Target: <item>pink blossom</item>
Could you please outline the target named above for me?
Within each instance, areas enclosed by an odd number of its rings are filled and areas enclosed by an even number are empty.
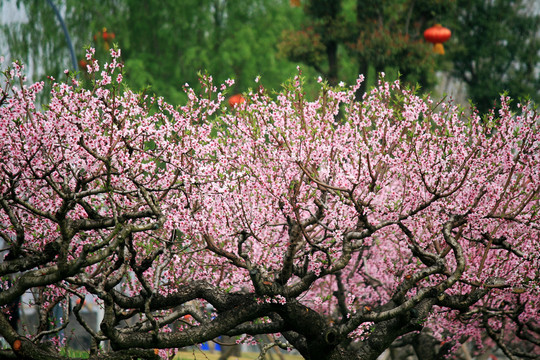
[[[225,108],[223,91],[235,81],[215,87],[211,76],[202,77],[202,94],[185,85],[188,102],[177,107],[161,99],[117,89],[123,78],[119,51],[111,50],[112,61],[101,70],[96,60],[88,66],[97,78],[93,89],[84,89],[75,82],[54,84],[47,107],[36,106],[36,94],[43,90],[43,83],[15,87],[23,69],[17,64],[4,72],[9,86],[0,88],[0,232],[8,250],[20,258],[5,257],[0,269],[13,280],[1,282],[0,307],[30,289],[40,294],[37,312],[47,315],[57,303],[69,307],[71,297],[96,299],[105,312],[100,331],[119,348],[130,347],[130,338],[138,338],[137,347],[151,349],[157,338],[164,356],[178,346],[212,340],[205,332],[218,324],[222,335],[246,328],[257,334],[259,324],[267,324],[269,333],[287,335],[292,327],[308,341],[322,331],[337,335],[342,342],[351,337],[366,351],[371,351],[369,337],[388,336],[379,330],[398,315],[408,329],[425,328],[438,340],[451,341],[453,346],[466,337],[480,345],[487,330],[491,339],[518,350],[517,330],[533,332],[540,320],[538,193],[540,184],[539,117],[530,104],[523,104],[516,113],[509,109],[507,97],[501,98],[501,110],[484,118],[473,112],[467,116],[453,105],[442,103],[434,112],[431,98],[417,95],[402,84],[382,81],[358,102],[356,92],[364,78],[360,76],[353,87],[321,88],[321,99],[307,100],[300,75],[274,99],[261,92],[249,92],[240,111]],[[90,61],[95,51],[89,48],[86,55]],[[172,326],[189,314],[192,319]],[[135,326],[122,323],[132,316]],[[0,328],[2,337],[14,333]],[[310,332],[316,322],[319,333]]]

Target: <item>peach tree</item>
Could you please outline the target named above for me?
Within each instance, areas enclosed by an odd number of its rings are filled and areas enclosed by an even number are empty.
[[[59,335],[69,321],[78,321],[91,337],[90,359],[154,358],[173,354],[176,349],[198,344],[226,335],[248,342],[261,333],[273,336],[277,346],[295,348],[307,359],[375,359],[392,344],[409,339],[422,359],[435,359],[466,341],[497,344],[510,358],[534,358],[540,346],[540,242],[539,200],[540,196],[540,118],[531,104],[522,104],[513,112],[504,96],[499,110],[482,116],[419,95],[398,83],[382,82],[362,99],[354,98],[362,79],[352,86],[331,87],[322,82],[317,100],[306,99],[299,74],[280,93],[270,96],[261,86],[245,95],[246,101],[230,109],[225,104],[225,94],[233,82],[215,86],[209,76],[203,77],[201,95],[185,85],[189,101],[177,108],[156,97],[134,93],[123,86],[120,52],[112,49],[110,62],[102,66],[87,52],[91,85],[84,88],[74,76],[54,83],[48,104],[38,105],[34,99],[44,83],[25,85],[21,65],[15,63],[5,71],[0,97],[0,234],[3,244],[0,266],[0,335],[8,346],[1,352],[5,358],[60,359],[67,355]],[[12,305],[30,293],[35,295],[25,306],[37,309],[40,323],[32,331],[18,325]],[[86,323],[81,313],[87,299],[94,299],[104,313],[97,328]],[[61,319],[51,317],[56,306],[64,310]]]

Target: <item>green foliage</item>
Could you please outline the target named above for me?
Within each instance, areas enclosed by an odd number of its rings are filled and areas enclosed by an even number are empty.
[[[443,11],[447,8],[448,1],[423,0],[419,1],[396,0],[381,2],[377,0],[346,0],[340,1],[310,0],[305,2],[306,19],[301,29],[295,33],[291,32],[281,40],[280,47],[281,53],[292,59],[301,61],[313,67],[335,85],[338,78],[351,82],[361,73],[368,77],[367,83],[372,85],[378,72],[390,70],[394,74],[400,73],[403,80],[428,86],[434,83],[435,58],[431,52],[431,47],[423,39],[422,33],[427,24],[434,19],[434,10]],[[365,92],[365,85],[361,90]]]
[[[523,98],[528,96],[536,102],[540,96],[540,73],[537,68],[540,61],[540,39],[536,36],[540,29],[540,18],[532,0],[473,0],[392,0],[383,2],[376,0],[343,0],[329,3],[325,0],[304,0],[306,19],[301,27],[289,32],[281,40],[280,51],[291,59],[301,61],[315,69],[331,81],[338,78],[351,82],[359,72],[367,76],[366,85],[372,85],[379,71],[400,73],[402,80],[412,83],[417,83],[429,90],[435,83],[435,70],[449,70],[453,76],[466,82],[468,86],[468,94],[482,113],[492,107],[503,90],[508,90],[512,97]],[[423,30],[439,22],[451,29],[454,34],[446,47],[447,55],[439,56],[432,53],[431,46],[423,38]],[[360,89],[365,92],[367,86]]]
[[[435,83],[435,70],[448,70],[453,76],[466,82],[468,86],[468,95],[482,113],[491,108],[501,92],[507,90],[512,97],[530,99],[537,102],[540,98],[540,40],[536,35],[540,29],[540,16],[533,0],[387,0],[302,0],[302,7],[291,7],[289,0],[247,0],[243,1],[205,0],[164,1],[152,0],[104,0],[97,2],[83,2],[76,0],[52,0],[62,12],[79,60],[84,59],[84,46],[96,47],[97,58],[106,61],[108,50],[115,42],[122,50],[122,58],[127,69],[125,83],[136,91],[147,88],[173,103],[183,103],[186,99],[182,87],[186,83],[195,88],[199,87],[197,72],[206,71],[214,76],[215,84],[234,77],[236,84],[231,92],[245,92],[260,74],[263,87],[276,90],[295,70],[298,63],[306,65],[303,70],[309,80],[320,74],[335,85],[340,81],[354,82],[360,72],[367,77],[361,92],[375,83],[378,72],[385,71],[389,80],[398,77],[430,91]],[[0,25],[2,54],[23,61],[35,75],[32,80],[38,80],[46,74],[62,79],[64,69],[72,67],[64,33],[47,1],[23,0],[0,0],[0,7],[4,13],[16,5],[24,16]],[[445,47],[446,56],[432,54],[431,45],[423,40],[423,31],[438,21],[452,30],[452,37]],[[116,37],[105,42],[100,33],[105,29]],[[317,88],[316,83],[306,85],[308,95]],[[80,67],[80,78],[85,80],[84,67]]]
[[[321,41],[321,37],[312,27],[301,30],[285,30],[282,34],[280,43],[278,45],[279,55],[283,57],[287,57],[292,61],[296,61],[304,63],[316,68],[324,61],[326,46]]]
[[[63,348],[59,351],[61,356],[65,356],[68,358],[89,359],[89,353],[88,351],[72,349],[70,348]]]
[[[84,59],[83,48],[87,45],[95,46],[97,58],[105,60],[112,41],[104,42],[100,32],[106,27],[107,32],[115,34],[114,42],[121,48],[127,71],[126,81],[133,89],[138,90],[150,86],[151,90],[174,104],[186,100],[181,87],[186,83],[193,87],[198,87],[197,72],[202,70],[212,74],[217,84],[231,77],[236,80],[235,92],[242,92],[252,85],[255,78],[260,75],[265,88],[277,88],[295,70],[296,64],[284,58],[277,57],[277,39],[283,31],[292,27],[302,14],[289,6],[288,0],[252,0],[240,1],[206,0],[165,1],[151,0],[107,0],[89,3],[76,0],[54,0],[57,7],[61,9],[79,59]],[[5,24],[1,29],[8,44],[9,52],[12,58],[19,58],[32,65],[37,74],[56,74],[57,79],[70,66],[68,49],[61,29],[47,1],[17,0],[18,7],[28,16],[28,21]],[[4,5],[10,1],[0,0],[0,5]]]

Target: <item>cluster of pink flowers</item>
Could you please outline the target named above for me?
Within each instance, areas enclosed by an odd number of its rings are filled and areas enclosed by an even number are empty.
[[[199,279],[229,291],[252,291],[273,284],[285,265],[314,274],[317,280],[301,294],[301,302],[328,316],[338,318],[337,280],[334,274],[339,272],[349,311],[345,317],[353,318],[367,303],[371,308],[389,301],[400,286],[412,278],[415,283],[406,296],[414,297],[426,288],[445,285],[444,296],[469,294],[477,289],[489,289],[490,295],[473,302],[466,313],[437,308],[424,323],[441,337],[467,334],[474,337],[482,333],[486,316],[494,330],[512,326],[500,316],[486,313],[487,309],[510,312],[520,303],[519,321],[539,323],[540,291],[538,276],[540,265],[540,224],[538,208],[540,188],[539,117],[533,108],[524,103],[516,114],[503,97],[500,111],[484,118],[444,103],[436,105],[398,83],[382,82],[360,102],[355,99],[362,78],[351,88],[332,89],[321,81],[321,97],[309,102],[303,92],[301,75],[294,78],[293,85],[274,99],[261,90],[247,94],[245,102],[230,112],[224,104],[225,93],[235,81],[216,87],[211,77],[202,78],[203,95],[187,87],[188,103],[176,108],[161,99],[118,90],[123,77],[119,51],[112,51],[112,62],[105,65],[93,89],[87,90],[76,84],[55,83],[48,106],[42,112],[33,104],[43,84],[1,90],[7,99],[0,109],[0,198],[5,204],[0,212],[0,229],[5,239],[17,239],[14,217],[24,230],[24,251],[40,252],[53,242],[63,242],[60,215],[80,227],[66,244],[65,260],[61,252],[56,261],[74,261],[96,244],[95,259],[73,276],[70,291],[85,293],[74,281],[98,281],[106,262],[113,264],[120,258],[140,265],[157,249],[164,248],[142,277],[125,274],[122,286],[126,294],[138,294],[145,287],[164,295],[173,294],[186,283]],[[77,220],[115,218],[112,224],[95,229]],[[260,298],[267,303],[287,304],[287,291]],[[280,288],[297,286],[304,274],[296,269]],[[443,262],[444,271],[415,277],[437,260]],[[369,335],[370,321],[350,333],[361,340]],[[100,66],[88,50],[88,73],[98,74]],[[120,236],[122,220],[134,229],[128,241]],[[50,284],[54,298],[66,293],[68,285]],[[23,76],[17,63],[8,74],[11,80]],[[30,271],[53,272],[48,266]],[[260,282],[249,274],[262,274]],[[447,231],[449,222],[457,224]]]

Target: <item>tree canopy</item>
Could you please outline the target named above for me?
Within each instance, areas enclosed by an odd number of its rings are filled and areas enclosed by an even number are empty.
[[[450,2],[429,0],[417,1],[406,1],[396,0],[390,1],[342,0],[338,1],[318,0],[309,0],[304,2],[305,19],[301,30],[297,29],[286,32],[280,44],[280,51],[290,58],[314,67],[334,85],[341,79],[347,79],[362,74],[366,76],[373,71],[376,79],[378,73],[390,69],[401,72],[402,80],[429,86],[434,84],[435,58],[431,53],[431,47],[423,39],[422,32],[433,20],[435,11],[443,13],[452,6]],[[365,81],[361,88],[361,93],[366,91]],[[308,38],[312,42],[305,42],[304,37]],[[370,79],[373,84],[377,81]]]
[[[86,90],[75,77],[52,83],[51,101],[41,110],[34,100],[45,84],[21,85],[22,69],[18,62],[4,72],[6,83],[0,91],[0,233],[5,245],[1,251],[0,334],[11,347],[0,351],[3,357],[34,359],[62,359],[61,344],[53,341],[62,328],[47,321],[56,304],[73,314],[92,338],[91,359],[157,358],[177,349],[223,336],[279,335],[307,359],[374,359],[399,338],[420,333],[433,341],[412,340],[423,359],[435,359],[456,348],[458,342],[491,340],[509,356],[534,357],[539,351],[540,185],[540,116],[527,102],[512,113],[504,97],[499,111],[483,118],[418,95],[398,82],[381,82],[362,100],[355,99],[361,78],[351,87],[331,87],[321,80],[319,97],[313,101],[305,99],[302,76],[297,75],[273,101],[261,86],[247,95],[246,101],[229,110],[223,102],[234,81],[219,85],[209,76],[202,77],[202,92],[185,87],[187,103],[176,108],[162,99],[122,89],[124,74],[119,50],[112,50],[107,66],[95,59],[91,48],[86,55],[93,87]],[[41,324],[34,334],[12,325],[8,306],[27,291],[34,291]],[[80,315],[86,296],[95,297],[105,313],[97,329],[89,326]],[[99,345],[109,340],[110,350]]]
[[[84,60],[84,48],[89,45],[96,48],[96,58],[106,61],[109,49],[115,42],[122,48],[127,72],[126,83],[137,91],[150,87],[150,91],[178,103],[186,100],[182,87],[186,83],[195,88],[199,87],[197,72],[209,72],[221,83],[229,78],[235,78],[235,92],[247,91],[257,76],[261,76],[266,87],[276,90],[298,66],[284,58],[277,57],[277,40],[283,30],[295,25],[301,13],[291,8],[287,0],[250,0],[242,1],[202,0],[171,1],[107,0],[96,3],[87,3],[76,0],[57,1],[57,7],[63,10],[64,18],[79,59]],[[71,68],[67,44],[51,7],[45,1],[19,0],[18,4],[27,18],[2,26],[11,57],[32,64],[35,72],[41,76],[60,76],[65,68]],[[115,37],[105,42],[101,36],[104,28]],[[85,72],[85,65],[78,70]]]
[[[292,60],[299,61],[316,69],[333,84],[360,74],[371,75],[370,84],[375,84],[378,72],[392,70],[401,74],[402,80],[418,84],[429,89],[436,83],[435,71],[445,70],[453,77],[466,83],[469,97],[482,113],[493,107],[501,92],[507,91],[515,98],[529,98],[538,102],[540,95],[540,42],[538,36],[540,29],[540,10],[534,1],[476,0],[394,0],[388,1],[366,0],[341,0],[337,1],[319,0],[304,0],[303,7],[306,16],[300,28],[286,31],[280,43],[280,51]],[[433,54],[422,35],[427,28],[439,22],[450,28],[453,34],[444,57]],[[363,86],[360,90],[363,94],[368,87]]]
[[[451,73],[467,84],[468,95],[482,113],[493,107],[499,93],[506,91],[513,97],[530,98],[538,103],[540,99],[540,39],[538,35],[540,31],[540,9],[537,2],[524,0],[512,1],[495,0],[459,1],[455,10],[450,16],[446,16],[446,21],[450,27],[456,28],[448,53],[453,65]]]
[[[538,69],[540,17],[534,1],[449,0],[305,0],[301,1],[247,0],[243,1],[207,0],[166,1],[108,0],[92,3],[73,0],[52,1],[61,9],[80,61],[84,57],[83,48],[89,44],[96,48],[98,58],[106,60],[108,48],[115,42],[123,49],[127,72],[125,83],[138,92],[150,86],[150,90],[176,104],[186,100],[181,88],[185,83],[198,88],[197,71],[208,72],[219,82],[235,77],[235,92],[247,91],[255,77],[261,75],[263,84],[269,89],[278,89],[300,62],[308,80],[320,75],[334,85],[341,81],[353,82],[359,73],[367,77],[358,93],[363,93],[375,83],[380,70],[395,79],[400,72],[402,81],[418,84],[429,92],[437,82],[436,71],[441,70],[466,83],[468,95],[481,112],[489,110],[502,92],[507,91],[514,98],[530,98],[538,103],[540,74]],[[59,77],[70,64],[67,44],[52,9],[46,1],[20,0],[0,0],[0,6],[16,3],[21,10],[21,18],[15,18],[1,26],[6,48],[11,58],[24,60],[36,74]],[[439,22],[453,31],[445,56],[434,55],[422,35],[424,30]],[[99,35],[104,28],[116,36],[105,43]],[[317,83],[311,82],[305,85],[309,95],[317,92]]]

